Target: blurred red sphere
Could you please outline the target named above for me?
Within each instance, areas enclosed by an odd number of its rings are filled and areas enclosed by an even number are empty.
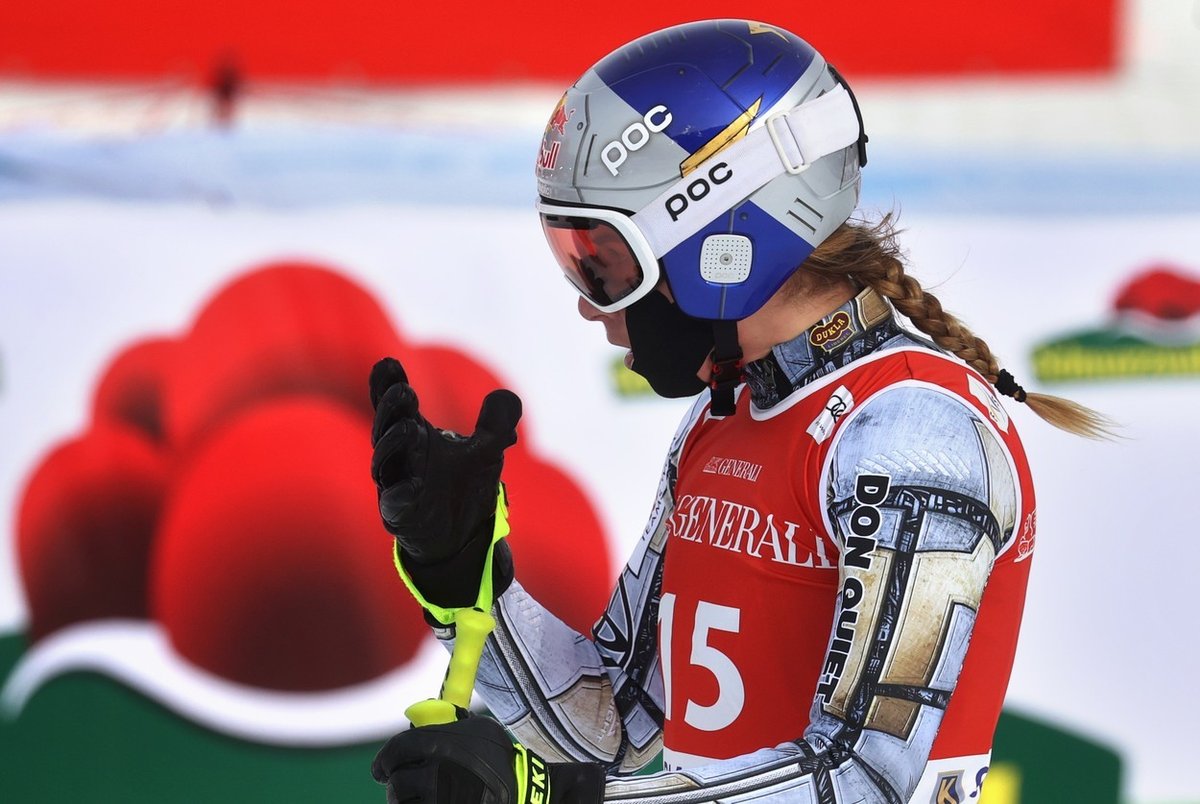
[[[138,341],[121,351],[106,367],[97,386],[93,400],[93,417],[98,420],[108,420],[122,422],[137,429],[154,441],[161,441],[163,434],[162,408],[163,378],[172,356],[176,341],[166,338],[149,338]]]
[[[322,394],[366,415],[371,414],[367,379],[372,365],[381,357],[402,352],[402,341],[372,294],[341,274],[315,264],[283,261],[258,268],[230,283],[202,308],[189,334],[180,343],[165,377],[164,424],[170,442],[179,446],[192,446],[224,418],[271,397],[296,393]]]
[[[225,422],[188,460],[181,470],[166,507],[152,574],[152,612],[163,624],[175,649],[190,661],[228,679],[257,687],[294,691],[324,690],[365,682],[409,661],[428,632],[419,610],[396,575],[391,559],[392,539],[380,522],[370,475],[369,421],[340,404],[309,395],[271,400]]]
[[[44,461],[28,484],[20,510],[18,552],[30,610],[30,636],[35,640],[71,622],[101,617],[156,617],[181,656],[235,683],[288,691],[326,690],[363,683],[406,663],[430,633],[391,565],[391,538],[380,524],[370,475],[370,408],[367,379],[372,365],[387,354],[401,359],[421,400],[421,410],[437,427],[472,433],[483,397],[505,384],[485,365],[450,346],[407,348],[376,300],[356,283],[318,265],[291,261],[263,266],[231,282],[205,305],[185,339],[151,338],[136,342],[117,355],[105,370],[94,394],[92,432],[59,448]],[[508,451],[504,476],[513,502],[511,543],[520,581],[551,611],[585,634],[606,603],[611,584],[608,545],[590,502],[570,476],[533,455],[523,440]]]
[[[1188,275],[1183,269],[1170,265],[1154,265],[1139,273],[1119,289],[1113,307],[1118,312],[1139,312],[1166,321],[1182,321],[1200,313],[1200,278]]]
[[[575,482],[554,465],[511,451],[506,457],[503,477],[509,494],[511,534],[510,538],[517,578],[525,589],[546,608],[580,633],[587,634],[607,604],[614,579],[607,541],[589,500]]]
[[[64,626],[87,619],[147,617],[147,564],[167,483],[166,463],[157,449],[139,432],[115,422],[100,422],[88,433],[55,448],[31,475],[21,499],[17,528],[17,555],[29,613],[29,637],[33,642]]]

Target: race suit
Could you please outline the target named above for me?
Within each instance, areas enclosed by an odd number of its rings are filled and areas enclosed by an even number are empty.
[[[1014,656],[1034,538],[1034,500],[1027,463],[1012,422],[981,375],[901,328],[887,302],[868,289],[796,338],[749,365],[733,416],[711,417],[707,397],[696,401],[672,443],[649,522],[590,638],[572,631],[515,582],[493,606],[497,624],[480,667],[477,689],[496,717],[522,742],[551,761],[594,761],[608,766],[605,800],[662,804],[693,802],[956,802],[977,799]],[[662,751],[663,771],[634,776]]]

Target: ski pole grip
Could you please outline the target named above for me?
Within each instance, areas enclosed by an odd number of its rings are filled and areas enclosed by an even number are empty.
[[[413,704],[406,709],[405,714],[414,727],[452,723],[460,717],[461,713],[468,709],[479,664],[487,637],[494,628],[495,622],[491,615],[478,609],[460,609],[455,611],[456,639],[439,698],[421,701]]]
[[[469,707],[475,680],[487,637],[495,627],[495,621],[489,613],[478,609],[461,609],[455,618],[456,634],[455,643],[440,698],[463,710]]]

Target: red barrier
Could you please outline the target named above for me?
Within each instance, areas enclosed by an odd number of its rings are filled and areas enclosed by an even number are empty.
[[[374,0],[297,2],[293,0],[247,0],[237,3],[183,3],[154,0],[16,0],[0,4],[0,73],[42,78],[151,78],[175,76],[204,82],[224,54],[235,54],[249,78],[397,83],[526,80],[570,81],[609,49],[650,30],[686,20],[736,15],[753,17],[791,29],[825,52],[848,77],[1016,73],[1104,72],[1115,67],[1119,21],[1117,0],[1047,0],[1019,5],[935,0],[914,4],[867,0],[846,4],[764,0],[740,3],[693,0],[686,7],[616,0],[601,5],[543,4],[531,8],[505,4],[475,13],[447,14],[445,4]]]

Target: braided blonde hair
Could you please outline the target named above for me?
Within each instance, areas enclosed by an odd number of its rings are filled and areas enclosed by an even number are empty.
[[[854,220],[845,222],[811,254],[796,276],[807,274],[829,282],[849,278],[861,286],[868,286],[887,299],[922,332],[942,348],[952,353],[974,368],[1002,392],[1027,405],[1042,419],[1063,430],[1089,438],[1100,439],[1112,437],[1114,424],[1104,415],[1065,398],[1037,393],[1026,393],[999,364],[988,345],[953,315],[944,310],[937,297],[923,288],[917,280],[906,273],[903,254],[896,240],[896,232],[889,212],[876,225]]]

